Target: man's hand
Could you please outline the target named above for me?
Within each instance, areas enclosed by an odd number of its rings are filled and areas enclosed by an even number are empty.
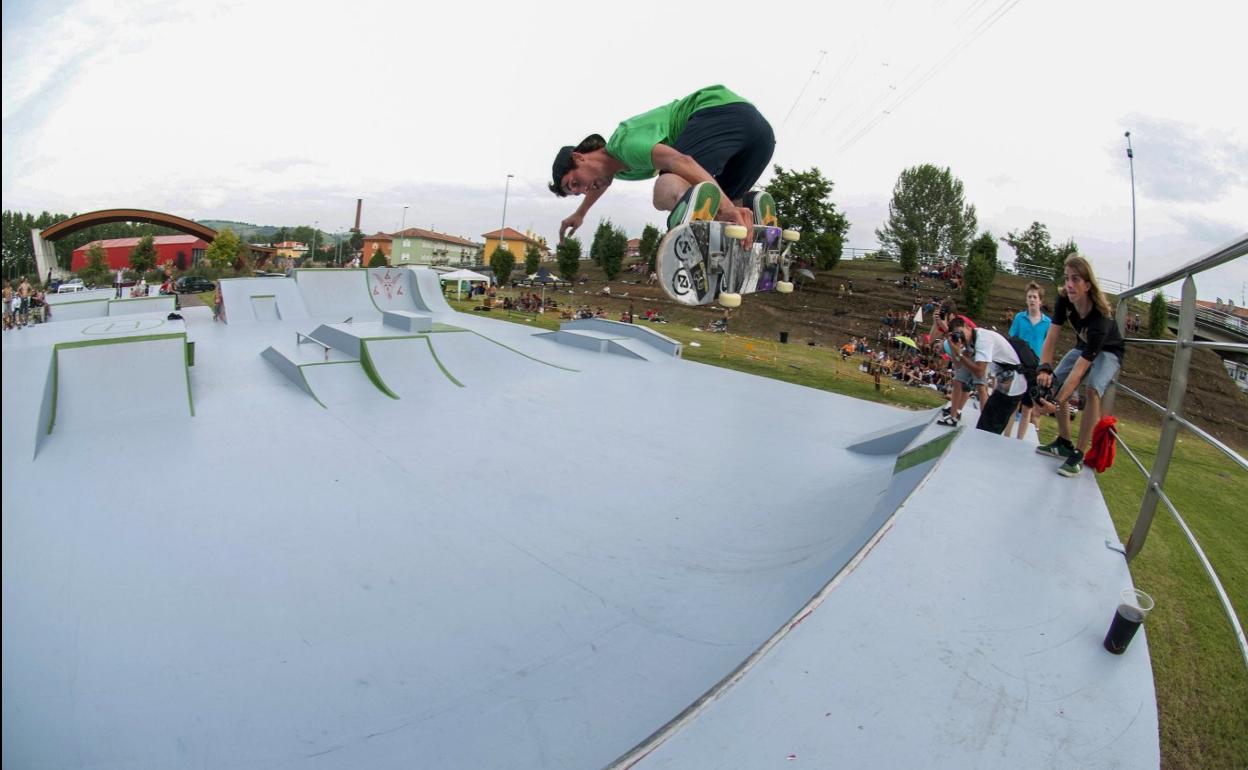
[[[732,224],[739,224],[747,228],[747,234],[742,245],[747,251],[752,247],[754,239],[753,226],[753,212],[745,207],[737,207],[730,201],[724,200],[721,205],[717,216],[717,220]]]
[[[579,210],[561,221],[559,233],[559,242],[562,243],[566,238],[571,236],[584,222],[584,216]]]
[[[1047,388],[1052,384],[1053,376],[1051,372],[1041,371],[1037,375],[1037,382],[1040,387]]]

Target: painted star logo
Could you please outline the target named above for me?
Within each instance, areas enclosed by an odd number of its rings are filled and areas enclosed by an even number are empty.
[[[383,292],[388,300],[392,300],[396,297],[400,297],[404,294],[399,272],[392,269],[387,269],[378,280],[373,290],[374,296],[379,296]]]

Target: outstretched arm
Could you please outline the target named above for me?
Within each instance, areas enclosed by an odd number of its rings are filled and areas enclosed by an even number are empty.
[[[605,192],[609,186],[609,181],[606,186],[588,191],[574,213],[562,221],[559,232],[559,239],[560,243],[570,236],[583,224],[586,213]]]

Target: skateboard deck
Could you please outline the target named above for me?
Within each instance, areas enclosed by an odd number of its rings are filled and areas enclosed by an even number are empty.
[[[798,236],[797,231],[784,231],[780,227],[754,225],[754,245],[748,250],[743,246],[745,228],[723,222],[700,220],[677,225],[666,234],[658,247],[657,270],[660,282],[667,294],[676,301],[688,305],[705,305],[718,301],[727,308],[739,305],[741,295],[774,290],[786,293],[793,290],[789,274],[792,258],[791,249]]]

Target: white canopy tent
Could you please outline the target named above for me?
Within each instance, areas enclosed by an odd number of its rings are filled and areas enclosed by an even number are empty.
[[[462,285],[465,281],[470,282],[479,281],[489,283],[491,282],[491,278],[482,274],[466,269],[461,269],[455,271],[443,274],[439,276],[441,282],[454,281],[457,283],[457,296],[462,296]]]

